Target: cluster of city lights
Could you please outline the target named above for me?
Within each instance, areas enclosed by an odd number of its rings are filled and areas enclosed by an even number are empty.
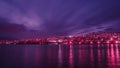
[[[34,39],[29,39],[15,40],[7,41],[9,40],[2,40],[1,39],[0,44],[119,44],[120,42],[120,33],[88,33],[90,34],[86,34],[78,36],[62,36],[49,38],[41,39],[40,38]]]

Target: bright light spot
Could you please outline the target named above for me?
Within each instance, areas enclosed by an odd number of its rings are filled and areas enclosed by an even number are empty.
[[[117,38],[119,38],[115,35],[112,37]]]
[[[105,42],[109,44],[111,42],[107,41]]]
[[[91,44],[93,44],[92,40],[90,43]]]
[[[111,36],[110,40],[112,41],[113,39]]]
[[[63,40],[58,40],[58,42],[63,42]]]
[[[120,43],[117,41],[115,41],[115,43]]]
[[[73,44],[71,40],[69,43],[72,44]]]
[[[70,35],[69,38],[70,38],[74,37]]]
[[[100,41],[96,42],[99,44],[100,44]]]

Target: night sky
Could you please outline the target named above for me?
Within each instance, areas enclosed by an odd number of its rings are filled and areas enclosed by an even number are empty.
[[[0,39],[15,39],[28,38],[47,37],[60,36],[77,35],[85,33],[94,32],[98,32],[102,31],[107,32],[115,32],[115,31],[119,32],[120,30],[120,0],[78,0],[0,0]]]

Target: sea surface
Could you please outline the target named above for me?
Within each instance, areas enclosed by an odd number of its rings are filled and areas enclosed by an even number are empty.
[[[120,68],[120,45],[118,44],[113,44],[109,45],[0,45],[0,68]]]

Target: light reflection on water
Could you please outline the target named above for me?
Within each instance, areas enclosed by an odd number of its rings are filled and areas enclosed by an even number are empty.
[[[1,45],[0,48],[0,68],[120,68],[120,45],[116,44],[112,44],[110,45]]]

